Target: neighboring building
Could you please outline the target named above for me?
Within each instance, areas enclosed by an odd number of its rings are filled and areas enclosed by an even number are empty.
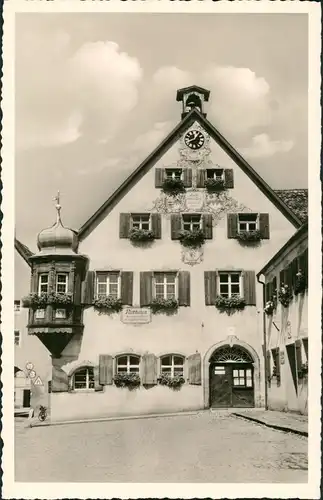
[[[15,412],[22,410],[26,411],[31,407],[36,408],[40,403],[49,407],[48,396],[48,383],[51,379],[51,361],[49,352],[34,336],[29,336],[27,327],[29,310],[22,306],[22,298],[30,292],[30,264],[29,259],[33,253],[24,245],[19,240],[15,239],[15,277],[14,300],[14,338],[15,350],[14,354],[15,358],[14,363],[15,389],[14,400]]]
[[[268,408],[273,410],[296,411],[307,415],[308,379],[307,375],[308,365],[308,293],[307,289],[308,281],[308,226],[306,222],[269,261],[258,274],[259,279],[263,276],[265,280],[265,307],[266,313],[265,334],[266,341],[264,345],[266,360],[266,370],[268,401]]]
[[[29,333],[38,337],[52,353],[53,373],[52,377],[51,416],[55,419],[164,412],[208,408],[264,406],[265,385],[262,346],[263,340],[262,285],[256,282],[256,272],[279,250],[302,224],[297,216],[206,119],[205,104],[209,98],[210,91],[194,86],[177,91],[177,99],[183,106],[181,122],[81,228],[78,233],[63,227],[60,215],[61,207],[57,205],[58,216],[55,224],[38,235],[38,252],[30,258],[32,269]]]

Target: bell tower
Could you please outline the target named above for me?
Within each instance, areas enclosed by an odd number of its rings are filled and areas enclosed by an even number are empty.
[[[181,118],[183,119],[192,109],[196,109],[206,118],[206,114],[204,111],[204,103],[209,100],[210,91],[198,86],[194,85],[189,87],[177,90],[176,100],[179,102],[182,102],[182,111]]]

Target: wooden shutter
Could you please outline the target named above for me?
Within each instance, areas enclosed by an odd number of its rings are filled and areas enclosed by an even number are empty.
[[[160,239],[161,237],[161,214],[156,213],[152,213],[150,217],[151,217],[151,228],[154,235],[155,239]]]
[[[292,262],[290,262],[285,270],[285,280],[289,287],[292,288],[293,278],[292,272],[293,274]]]
[[[227,188],[233,188],[234,186],[234,180],[233,173],[233,169],[226,169],[224,170],[225,186]]]
[[[102,385],[112,385],[113,381],[113,357],[109,355],[107,355],[101,354],[103,355],[99,355],[99,384]]]
[[[178,274],[178,302],[180,306],[190,306],[190,272],[188,271],[180,271]]]
[[[53,365],[52,368],[52,381],[51,388],[52,392],[68,392],[69,388],[69,378],[66,372],[61,368]]]
[[[265,288],[265,302],[267,302],[267,301],[271,300],[270,297],[270,283],[266,283]]]
[[[281,270],[279,274],[279,287],[281,288],[284,283],[285,285],[284,281],[285,279],[284,270]]]
[[[119,237],[122,238],[127,238],[129,237],[130,225],[130,217],[131,217],[130,213],[120,213],[119,232]]]
[[[155,186],[156,188],[160,188],[163,186],[163,182],[165,177],[165,169],[160,168],[156,168],[155,171]]]
[[[122,272],[121,275],[121,299],[123,304],[126,305],[132,306],[133,302],[133,273],[132,271],[128,271],[126,272]]]
[[[281,369],[280,354],[280,350],[281,349],[277,348],[275,350],[275,356],[276,364],[275,362],[276,367],[277,381],[277,386],[278,388],[281,384]]]
[[[271,355],[270,351],[267,351],[266,356],[266,376],[269,388],[271,385],[271,374],[272,376],[271,369]]]
[[[204,271],[204,275],[205,295],[205,304],[208,305],[214,305],[217,294],[217,275],[216,271]]]
[[[259,216],[259,229],[261,234],[261,238],[264,239],[269,239],[270,235],[269,228],[269,214],[267,213],[260,213]]]
[[[292,261],[291,266],[291,270],[292,274],[291,279],[291,283],[293,290],[295,290],[296,280],[297,279],[296,274],[298,273],[299,265],[299,260],[300,259],[296,258]]]
[[[296,340],[295,342],[296,360],[296,366],[297,372],[301,369],[302,363],[302,359],[301,344],[301,340]]]
[[[103,391],[103,384],[102,386],[99,380],[99,366],[95,366],[93,367],[94,377],[94,388],[96,392],[99,391]]]
[[[302,340],[304,347],[306,358],[308,363],[308,338],[303,338]]]
[[[272,282],[272,292],[274,301],[278,300],[277,299],[277,279],[275,275]]]
[[[212,239],[213,237],[213,221],[212,214],[203,214],[202,217],[202,224],[204,236],[207,239]]]
[[[256,305],[256,294],[255,271],[244,271],[243,274],[243,278],[244,296],[247,305]]]
[[[204,188],[205,186],[205,170],[203,169],[198,169],[197,172],[196,183],[196,187],[199,188]]]
[[[146,272],[140,272],[140,306],[148,306],[151,304],[152,298],[152,283],[153,273],[150,271]]]
[[[187,168],[183,170],[183,182],[185,187],[188,188],[192,187],[192,169]]]
[[[142,383],[148,385],[156,385],[157,383],[157,359],[155,355],[151,353],[147,353],[142,356]]]
[[[238,230],[238,214],[228,214],[227,219],[227,232],[228,238],[237,238]]]
[[[308,251],[307,249],[300,255],[299,260],[299,267],[300,269],[303,273],[305,278],[306,286],[308,285]]]
[[[194,385],[201,385],[201,355],[200,353],[196,353],[194,354],[189,356],[188,359],[188,374],[189,384]]]
[[[171,214],[171,238],[172,240],[176,240],[179,239],[179,235],[182,228],[182,218],[181,214]]]
[[[87,271],[84,282],[82,284],[82,304],[87,305],[92,305],[93,303],[94,298],[95,294],[95,272],[93,271]]]

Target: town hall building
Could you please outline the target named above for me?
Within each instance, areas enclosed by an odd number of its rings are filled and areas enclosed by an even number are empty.
[[[84,224],[77,232],[63,226],[59,199],[57,205],[57,220],[53,226],[40,232],[37,241],[39,251],[29,258],[32,273],[30,293],[23,304],[29,309],[28,333],[39,338],[51,354],[52,368],[50,411],[52,420],[174,412],[208,408],[265,407],[265,377],[263,347],[264,340],[262,284],[257,281],[256,274],[296,232],[302,223],[296,215],[206,118],[210,91],[194,86],[178,90],[176,99],[182,107],[179,123],[163,141]]]

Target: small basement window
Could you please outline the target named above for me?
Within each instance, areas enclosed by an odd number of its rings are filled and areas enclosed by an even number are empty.
[[[72,386],[74,390],[94,389],[94,372],[93,367],[83,367],[78,369],[74,372],[72,382]]]

